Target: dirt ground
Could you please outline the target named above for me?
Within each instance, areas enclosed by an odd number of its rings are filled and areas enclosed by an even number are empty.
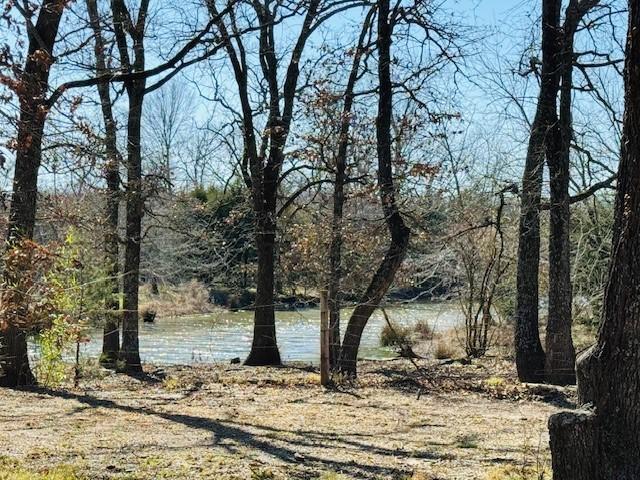
[[[10,472],[30,472],[34,475],[14,478],[43,478],[57,466],[65,466],[60,479],[328,479],[473,479],[504,480],[548,478],[548,439],[546,427],[548,416],[562,407],[571,406],[572,392],[516,384],[510,362],[488,359],[475,365],[421,363],[422,372],[406,360],[361,363],[358,384],[327,390],[318,386],[319,376],[312,367],[252,368],[226,364],[190,367],[145,368],[145,375],[135,378],[116,374],[82,382],[79,388],[0,391],[0,479],[11,478]]]

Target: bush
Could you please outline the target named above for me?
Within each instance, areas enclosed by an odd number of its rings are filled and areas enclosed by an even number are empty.
[[[386,324],[383,328],[380,335],[380,345],[383,347],[394,347],[401,348],[413,345],[412,332],[409,328],[391,324]]]
[[[440,342],[436,346],[434,352],[434,357],[440,360],[453,358],[454,354],[453,348],[448,344]]]
[[[420,320],[414,325],[413,329],[418,339],[423,340],[432,340],[434,333],[433,329],[426,320]]]

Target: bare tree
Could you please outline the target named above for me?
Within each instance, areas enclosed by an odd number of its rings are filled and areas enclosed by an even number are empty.
[[[311,0],[308,4],[297,6],[291,13],[278,2],[248,2],[243,6],[249,8],[257,24],[246,27],[246,31],[258,30],[260,71],[252,71],[247,59],[247,53],[241,28],[238,24],[238,16],[233,11],[226,22],[222,19],[214,0],[207,0],[207,5],[213,17],[218,17],[217,26],[233,70],[240,101],[240,112],[244,147],[241,167],[243,178],[250,191],[256,218],[257,276],[254,333],[251,352],[245,362],[248,365],[273,365],[281,362],[276,339],[274,301],[278,187],[285,157],[284,151],[289,135],[296,102],[301,59],[308,39],[323,21],[349,6],[349,1],[344,5],[330,2],[321,10],[321,0]],[[282,86],[279,85],[281,75],[279,67],[282,62],[273,29],[287,17],[303,14],[302,25],[291,51]],[[256,75],[266,87],[264,102],[266,109],[266,122],[259,141],[256,137],[256,119],[259,115],[251,102],[251,79]]]
[[[106,222],[104,240],[105,259],[109,269],[109,279],[111,294],[106,300],[106,315],[104,327],[102,354],[100,361],[103,365],[113,367],[118,357],[120,347],[119,290],[119,245],[120,241],[118,229],[120,194],[120,156],[117,145],[117,130],[113,112],[110,85],[106,83],[98,83],[97,87],[105,130],[104,141],[105,162],[104,169],[104,177],[106,181],[106,191],[105,214]],[[98,77],[107,74],[106,45],[96,0],[87,0],[86,4],[90,22],[94,37],[95,70]]]
[[[409,244],[410,230],[405,224],[396,202],[396,191],[393,178],[391,133],[393,110],[393,87],[391,79],[391,46],[393,30],[393,24],[390,20],[390,11],[389,0],[378,0],[378,37],[377,41],[378,55],[378,78],[379,82],[378,101],[378,116],[376,122],[376,129],[378,164],[378,184],[380,199],[391,242],[383,260],[378,267],[363,297],[355,308],[347,325],[340,355],[340,370],[349,375],[356,376],[357,356],[362,333],[371,315],[379,305],[390,286],[405,256]]]
[[[350,140],[349,131],[352,120],[352,110],[356,83],[359,77],[360,65],[362,57],[365,53],[365,43],[375,10],[373,7],[366,16],[353,56],[352,66],[343,96],[344,100],[340,122],[338,145],[334,163],[335,170],[333,200],[333,212],[331,230],[331,241],[329,255],[330,266],[329,273],[329,286],[328,290],[330,314],[329,324],[330,332],[330,363],[333,369],[338,367],[340,351],[340,292],[342,272],[343,222],[343,214],[345,199],[345,185],[347,181],[347,157]]]
[[[146,131],[159,149],[161,160],[160,173],[164,182],[170,190],[174,187],[174,157],[178,151],[182,150],[180,143],[182,139],[181,135],[193,113],[191,94],[184,84],[174,81],[167,86],[158,90],[157,94],[149,98],[149,106],[145,115],[147,124]]]
[[[142,222],[144,207],[141,142],[142,109],[145,95],[146,78],[130,79],[124,82],[129,102],[127,120],[127,158],[126,162],[127,178],[125,191],[126,207],[126,232],[123,274],[123,288],[122,343],[119,355],[119,369],[136,372],[142,369],[139,356],[138,319],[140,257]],[[112,0],[113,24],[122,69],[128,73],[143,72],[145,67],[145,29],[149,0],[141,0],[138,8],[137,17],[135,21],[123,0]],[[133,59],[130,58],[128,37],[131,39]]]

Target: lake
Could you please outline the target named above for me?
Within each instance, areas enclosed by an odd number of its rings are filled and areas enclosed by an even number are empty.
[[[223,310],[211,314],[177,317],[158,317],[154,324],[140,322],[140,355],[143,363],[164,364],[189,364],[227,361],[238,356],[243,360],[248,354],[251,346],[253,323],[253,312],[247,311],[232,312]],[[276,332],[282,360],[319,363],[319,309],[303,309],[296,311],[276,312]],[[461,325],[462,317],[455,303],[430,303],[387,307],[386,311],[393,323],[409,327],[419,320],[426,320],[435,331],[443,331]],[[382,313],[378,311],[372,317],[364,331],[360,351],[360,358],[387,358],[395,356],[393,350],[379,346],[380,333],[385,323]],[[81,356],[99,357],[102,345],[102,330],[96,329],[89,332],[90,342],[81,346]],[[343,312],[343,331],[351,311],[346,308]]]

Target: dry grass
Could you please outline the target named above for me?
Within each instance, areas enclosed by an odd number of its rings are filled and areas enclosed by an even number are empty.
[[[441,340],[435,346],[433,354],[435,359],[449,359],[454,357],[455,351],[451,344],[445,342]]]
[[[194,280],[177,286],[160,286],[158,295],[152,295],[151,290],[149,285],[142,285],[140,293],[141,297],[140,302],[140,311],[155,311],[158,317],[165,317],[180,316],[214,312],[220,308],[209,302],[209,293],[206,287],[201,283]]]
[[[0,416],[0,442],[6,455],[15,460],[24,472],[40,472],[54,465],[68,465],[92,479],[213,479],[368,480],[447,479],[484,480],[499,467],[535,468],[536,460],[529,445],[547,445],[546,420],[557,409],[515,382],[512,364],[498,359],[488,359],[469,365],[455,364],[440,366],[421,361],[429,373],[429,381],[407,360],[362,363],[357,389],[321,390],[316,370],[305,368],[250,368],[226,365],[157,369],[148,367],[146,376],[138,378],[112,375],[83,384],[81,389],[19,391],[1,390],[0,397],[5,415]],[[32,477],[50,480],[81,480],[73,477]],[[504,480],[520,477],[495,476],[490,478]],[[501,382],[489,380],[498,375]]]

